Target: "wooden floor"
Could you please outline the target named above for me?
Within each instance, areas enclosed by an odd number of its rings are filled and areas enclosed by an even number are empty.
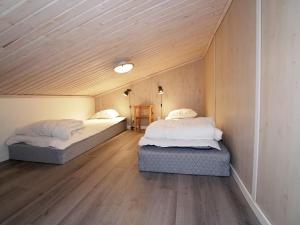
[[[126,131],[118,136],[62,166],[58,166],[35,163],[8,161],[0,164],[0,224],[23,225],[55,225],[59,224],[84,225],[171,225],[246,225],[259,224],[232,178],[227,178],[151,173],[142,173],[138,171],[137,152],[137,143],[142,134],[130,131]]]

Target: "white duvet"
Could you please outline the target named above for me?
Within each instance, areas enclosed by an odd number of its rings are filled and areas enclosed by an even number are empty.
[[[18,135],[16,134],[10,137],[6,142],[7,145],[9,145],[22,142],[30,145],[42,147],[53,147],[59,149],[64,149],[73,144],[74,143],[78,142],[98,133],[119,122],[125,119],[124,117],[119,117],[112,119],[95,119],[87,120],[83,122],[83,128],[73,132],[69,139],[65,140],[60,139],[55,137],[43,136]]]
[[[214,140],[218,141],[222,139],[222,131],[215,127],[212,119],[208,117],[199,117],[197,118],[189,118],[177,120],[159,120],[152,123],[148,126],[145,133],[145,137],[155,139],[157,138],[162,139],[205,139]]]
[[[162,147],[169,147],[173,146],[180,147],[210,147],[220,149],[218,143],[222,138],[222,132],[220,129],[216,128],[212,119],[208,117],[199,117],[197,118],[189,118],[177,120],[159,120],[152,123],[146,129],[144,137],[142,137],[139,143],[140,146],[147,145],[154,145]]]

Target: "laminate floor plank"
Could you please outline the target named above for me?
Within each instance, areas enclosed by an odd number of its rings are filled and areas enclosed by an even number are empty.
[[[124,169],[116,168],[108,174],[110,175],[104,178],[102,182],[98,183],[92,191],[78,204],[61,220],[59,224],[69,225],[92,224],[92,223],[88,221],[92,221],[94,215],[98,215],[97,210],[103,203],[106,196],[109,195],[115,185],[121,178],[127,174],[122,170]]]
[[[177,186],[177,175],[173,174],[153,174],[155,179],[157,180],[156,185],[152,190],[152,192],[146,200],[146,210],[143,214],[140,221],[136,225],[140,224],[151,225],[159,224],[170,225],[174,225],[176,220],[176,216]]]
[[[81,224],[96,224],[101,223],[97,221],[104,219],[105,211],[106,207],[112,205],[112,201],[111,198],[118,199],[117,196],[118,190],[125,190],[126,185],[129,185],[133,182],[129,182],[135,177],[134,174],[135,172],[138,177],[138,173],[131,167],[136,160],[136,152],[131,151],[130,153],[126,153],[126,160],[118,161],[118,165],[115,165],[109,176],[107,176],[105,180],[95,186],[93,190],[89,192],[85,198],[75,207],[72,210],[59,224],[68,224],[72,225]],[[136,149],[136,139],[131,147]],[[123,193],[118,195],[121,200],[125,193]],[[119,203],[116,204],[118,207]]]
[[[53,165],[36,163],[12,161],[0,163],[0,225],[119,225],[259,225],[259,223],[243,197],[232,177],[214,177],[140,172],[138,168],[138,140],[144,134],[131,131],[126,131],[89,151],[64,165]]]

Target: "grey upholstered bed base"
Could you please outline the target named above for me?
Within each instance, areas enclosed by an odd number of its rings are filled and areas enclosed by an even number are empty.
[[[9,155],[10,159],[17,160],[36,162],[48,163],[57,164],[63,164],[68,161],[74,158],[96,146],[124,131],[126,128],[127,123],[125,119],[98,133],[88,138],[81,141],[75,143],[63,150],[50,147],[40,147],[28,145],[29,144],[20,143],[9,146]]]
[[[159,172],[173,173],[186,174],[199,175],[222,176],[230,176],[230,155],[226,147],[220,142],[221,151],[213,149],[200,149],[180,147],[171,147],[165,148],[154,146],[144,146],[140,147],[139,154],[139,167],[140,171]]]

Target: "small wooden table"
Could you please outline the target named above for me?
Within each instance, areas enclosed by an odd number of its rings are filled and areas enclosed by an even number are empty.
[[[152,105],[138,105],[134,106],[134,128],[135,130],[139,129],[140,131],[141,127],[141,123],[142,119],[147,119],[149,124],[152,122],[153,122],[153,110],[154,106]]]

